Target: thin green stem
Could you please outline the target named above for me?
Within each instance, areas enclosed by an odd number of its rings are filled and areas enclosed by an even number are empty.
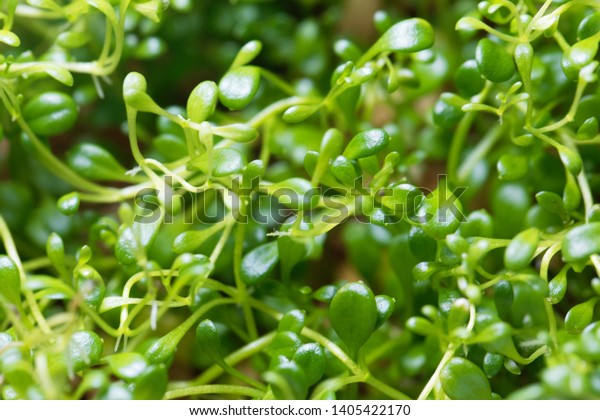
[[[328,392],[334,392],[348,385],[358,383],[365,382],[365,378],[364,375],[354,375],[352,376],[336,377],[328,379],[322,382],[316,387],[311,396],[311,400],[320,399]]]
[[[454,355],[456,348],[452,345],[450,345],[444,354],[432,376],[430,378],[426,385],[423,389],[418,398],[418,400],[423,400],[427,399],[427,398],[438,382],[441,371],[446,364]]]
[[[210,394],[233,395],[247,396],[256,399],[263,399],[265,392],[254,388],[243,386],[214,384],[216,385],[203,385],[186,387],[168,391],[164,395],[163,399],[168,400],[185,397]]]
[[[302,105],[319,104],[321,100],[314,98],[305,98],[293,96],[295,97],[286,98],[279,101],[275,102],[262,110],[249,120],[247,121],[247,125],[257,128],[272,116],[276,115],[283,112],[289,108],[296,105]]]
[[[467,113],[460,121],[454,133],[450,148],[447,167],[447,171],[450,182],[455,183],[458,177],[457,171],[462,152],[469,132],[472,125],[476,118],[477,114],[473,112],[471,113]],[[483,102],[487,96],[488,93],[491,88],[491,83],[488,82],[480,94],[472,102],[479,104]]]
[[[234,249],[234,274],[236,286],[239,292],[238,301],[242,306],[247,329],[249,335],[254,341],[258,336],[258,334],[253,312],[248,299],[248,292],[246,286],[241,277],[241,270],[243,247],[245,236],[245,223],[238,223],[237,226]],[[243,214],[245,214],[245,208]]]
[[[287,95],[292,96],[296,96],[296,91],[293,86],[292,86],[276,74],[270,71],[260,67],[261,74],[264,78],[270,82],[279,89],[283,91]]]
[[[411,400],[412,398],[398,390],[386,384],[378,379],[374,377],[370,374],[368,374],[365,380],[365,382],[378,390],[388,396],[396,400]]]
[[[224,360],[226,364],[232,367],[244,360],[264,350],[271,342],[276,332],[271,332],[251,342],[225,357]],[[219,365],[213,365],[202,373],[200,376],[190,382],[193,385],[202,385],[213,381],[219,377],[224,371]]]
[[[23,132],[27,135],[40,159],[41,163],[54,174],[74,187],[107,198],[111,198],[120,199],[119,191],[115,189],[96,184],[82,177],[73,171],[57,158],[47,149],[33,132],[23,118],[20,115],[16,120]]]
[[[465,160],[463,164],[458,168],[456,181],[460,184],[463,184],[467,182],[469,177],[476,166],[486,155],[501,137],[505,130],[504,125],[497,124],[491,129],[477,145]]]

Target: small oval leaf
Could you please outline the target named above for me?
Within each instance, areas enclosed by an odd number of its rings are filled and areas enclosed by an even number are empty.
[[[440,375],[440,381],[444,391],[452,400],[479,400],[492,399],[492,394],[490,385],[485,375],[481,369],[471,361],[461,357],[453,357],[442,369]]]
[[[353,137],[342,154],[349,159],[359,159],[371,156],[385,149],[390,144],[390,136],[383,129],[371,129],[360,133]]]
[[[219,81],[219,98],[223,105],[232,110],[240,110],[247,106],[256,94],[260,83],[260,68],[252,66],[241,66],[231,70]]]
[[[254,285],[266,279],[275,267],[279,259],[277,241],[270,241],[255,248],[243,257],[241,265],[241,279],[247,284]]]

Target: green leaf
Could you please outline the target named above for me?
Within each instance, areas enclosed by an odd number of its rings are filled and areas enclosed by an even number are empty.
[[[523,269],[528,266],[536,251],[539,241],[539,231],[535,228],[530,228],[516,235],[511,241],[505,251],[504,258],[504,263],[507,269],[515,271]]]
[[[560,158],[564,165],[567,170],[572,174],[576,176],[581,172],[583,165],[582,161],[578,153],[566,147],[561,145],[557,145],[556,147],[559,153]]]
[[[329,310],[329,314],[332,326],[338,335],[349,348],[351,357],[355,358],[359,349],[364,345],[374,331],[378,320],[378,312],[375,298],[371,290],[363,282],[356,282],[347,284],[339,289],[331,302]]]
[[[481,369],[471,361],[461,357],[454,357],[443,366],[440,375],[440,381],[444,391],[452,400],[481,400],[492,399],[492,394],[490,385],[485,375]]]
[[[430,236],[421,228],[413,225],[410,229],[408,239],[408,244],[411,252],[416,259],[420,261],[431,261],[435,260],[435,256],[437,249],[437,243],[435,239]]]
[[[578,182],[574,175],[567,171],[566,176],[566,182],[563,194],[563,199],[564,206],[567,211],[573,211],[578,209],[580,205],[582,197]]]
[[[294,105],[286,110],[282,116],[283,120],[287,123],[294,124],[304,121],[310,117],[320,109],[321,105]]]
[[[556,304],[560,302],[564,297],[566,293],[567,287],[567,277],[568,267],[564,267],[548,284],[549,290],[548,299],[551,304]]]
[[[500,371],[504,363],[504,356],[494,353],[487,352],[484,357],[483,364],[483,370],[488,378],[491,378],[497,375]]]
[[[438,328],[428,320],[422,317],[410,317],[406,322],[406,328],[411,331],[417,334],[425,336],[437,336],[440,332]]]
[[[16,265],[11,258],[5,255],[0,255],[0,295],[10,303],[19,307],[21,303],[20,292],[21,288],[19,271]]]
[[[286,400],[305,399],[308,392],[308,381],[305,372],[300,368],[296,362],[292,361],[287,361],[279,364],[264,374],[264,379],[269,383],[274,396],[280,400]]]
[[[123,97],[126,105],[138,111],[160,114],[164,112],[146,92],[147,88],[147,82],[143,75],[137,72],[130,72],[125,78],[123,84]]]
[[[163,13],[167,8],[169,4],[169,1],[161,0],[146,0],[144,1],[133,1],[131,6],[139,13],[143,15],[154,22],[158,23],[161,20]]]
[[[513,76],[515,69],[515,65],[513,59],[507,52],[504,47],[486,38],[479,40],[476,50],[476,60],[481,74],[487,79],[493,82],[498,83],[504,82],[508,80]]]
[[[109,365],[112,373],[122,379],[129,381],[135,380],[138,376],[144,372],[148,365],[148,362],[144,356],[138,353],[132,352],[127,352],[123,353],[119,353],[111,355],[107,359]]]
[[[290,178],[274,184],[267,185],[260,190],[277,198],[280,204],[298,209],[310,205],[310,202],[317,192],[309,181],[303,178]]]
[[[296,333],[289,331],[279,331],[279,330],[269,345],[267,352],[273,361],[277,363],[281,357],[285,357],[287,360],[291,359],[297,350],[302,344],[302,342]]]
[[[206,241],[225,227],[224,223],[217,223],[211,225],[207,228],[199,230],[186,231],[178,235],[175,239],[172,247],[174,253],[181,254],[187,252],[194,252]]]
[[[266,279],[274,269],[279,259],[277,241],[270,241],[255,248],[244,256],[241,263],[241,277],[244,282],[249,285],[254,285]]]
[[[393,25],[393,21],[390,15],[391,14],[384,10],[379,10],[375,12],[373,18],[374,24],[376,28],[379,33],[383,33],[389,29]]]
[[[153,147],[169,161],[174,161],[188,156],[188,151],[186,143],[182,138],[172,134],[165,133],[159,135],[153,139]]]
[[[189,95],[187,103],[187,115],[190,120],[197,123],[201,123],[210,117],[215,111],[218,99],[218,87],[213,81],[204,81],[196,86]]]
[[[459,297],[453,303],[448,313],[448,321],[447,319],[448,331],[450,333],[459,328],[465,327],[469,321],[470,315],[470,309],[471,305],[469,301],[465,298]]]
[[[144,253],[143,249],[139,244],[132,228],[129,226],[120,231],[117,242],[115,246],[115,256],[120,263],[124,265],[131,265],[136,263],[140,260],[144,258]]]
[[[59,34],[56,40],[56,43],[63,48],[69,49],[73,49],[81,47],[88,43],[90,41],[90,37],[88,34],[81,32],[66,31]]]
[[[57,233],[53,232],[48,238],[46,245],[46,252],[49,259],[53,267],[58,271],[61,276],[65,277],[66,275],[65,253],[64,248],[64,244],[62,238]]]
[[[568,56],[569,61],[577,68],[582,68],[593,61],[598,51],[598,40],[593,38],[589,38],[583,40],[576,43],[569,49]]]
[[[89,266],[82,266],[77,272],[76,278],[75,280],[77,289],[84,299],[85,302],[93,309],[98,310],[100,307],[105,295],[106,288],[103,280],[100,274],[93,268]]]
[[[461,108],[469,102],[457,95],[447,92],[443,92],[433,106],[432,115],[434,123],[440,127],[445,128],[451,128],[459,122],[465,114]]]
[[[215,363],[219,364],[223,363],[223,357],[219,332],[211,320],[206,319],[199,323],[196,330],[195,338],[199,349]]]
[[[281,265],[282,280],[285,282],[289,280],[293,268],[305,258],[307,254],[307,244],[293,237],[284,235],[277,238],[278,253]],[[284,231],[285,226],[281,230]],[[291,223],[289,226],[291,229]]]
[[[365,53],[360,61],[361,64],[370,60],[383,52],[396,52],[411,53],[427,49],[433,46],[435,36],[432,26],[426,21],[419,18],[411,18],[399,22],[394,25],[385,32],[369,50]]]
[[[91,180],[108,181],[121,180],[128,179],[125,174],[126,170],[107,150],[96,144],[90,143],[80,143],[70,149],[67,155],[67,162],[69,166],[80,175]]]
[[[582,19],[578,27],[577,34],[578,39],[582,40],[593,36],[600,32],[600,11],[597,11],[588,15]]]
[[[506,337],[510,337],[512,331],[511,327],[507,323],[501,322],[495,322],[485,327],[480,331],[470,338],[469,343],[490,343],[497,342]]]
[[[67,86],[72,86],[74,81],[72,76],[70,72],[63,67],[59,65],[48,63],[44,65],[43,69],[46,74],[63,84]]]
[[[0,30],[0,42],[12,47],[16,47],[20,46],[20,40],[18,36],[14,33],[10,31],[6,30]]]
[[[76,103],[70,96],[60,92],[54,92],[50,91],[38,95],[29,100],[23,108],[23,116],[26,121],[34,132],[39,135],[49,136],[53,136],[64,133],[72,128],[76,121],[78,113]]]
[[[146,61],[154,60],[161,56],[167,51],[168,47],[167,43],[162,39],[158,37],[154,36],[150,36],[145,38],[138,43],[133,51],[133,56],[140,60],[148,60]]]
[[[64,357],[67,363],[72,372],[77,372],[98,362],[102,356],[103,350],[103,340],[95,333],[91,331],[78,331],[71,335]]]
[[[394,310],[395,305],[395,301],[392,297],[385,295],[376,295],[375,299],[377,310],[377,320],[375,325],[375,329],[377,329],[383,325],[391,316]]]
[[[330,166],[330,170],[337,180],[345,186],[350,188],[354,188],[359,186],[360,173],[359,174],[360,169],[358,169],[356,164],[344,156],[340,155],[332,161]]]
[[[349,159],[359,159],[371,156],[385,149],[390,143],[390,137],[383,129],[371,129],[358,133],[349,143],[342,154]]]
[[[599,134],[599,125],[597,117],[590,117],[584,121],[582,125],[578,128],[577,133],[577,138],[583,140],[587,140],[591,139],[595,137]]]
[[[373,79],[377,74],[377,70],[374,68],[369,66],[365,66],[356,69],[348,76],[344,78],[344,82],[349,86],[358,86],[367,82]]]
[[[72,192],[60,197],[57,203],[57,207],[60,212],[65,215],[70,216],[75,214],[79,208],[80,202],[79,194],[76,192]]]
[[[528,173],[529,169],[527,157],[523,155],[505,154],[500,157],[497,164],[497,168],[500,179],[510,181],[522,178]]]
[[[188,168],[200,170],[205,173],[209,173],[212,165],[212,175],[216,177],[222,177],[242,172],[242,171],[246,164],[245,156],[236,149],[230,148],[217,148],[212,150],[212,156],[206,152],[190,161],[188,164]]]
[[[257,139],[259,134],[257,129],[246,124],[236,123],[223,126],[213,128],[213,133],[217,135],[221,136],[227,139],[240,143],[247,143],[253,141]]]
[[[262,43],[257,40],[253,40],[246,43],[240,50],[236,56],[230,68],[234,68],[246,65],[256,58],[262,49]]]
[[[472,59],[466,61],[456,70],[455,77],[455,84],[461,94],[466,97],[471,97],[479,93],[485,85],[485,81],[480,72],[476,61]]]
[[[334,51],[342,60],[347,61],[357,62],[363,54],[356,44],[347,39],[343,38],[335,42],[333,47]]]
[[[326,366],[326,359],[325,354],[321,346],[316,343],[307,343],[299,347],[296,351],[293,357],[293,361],[304,371],[309,387],[319,381],[325,372]]]
[[[260,68],[252,66],[241,66],[230,70],[219,82],[219,99],[223,105],[232,110],[240,110],[247,106],[256,94],[260,83]]]
[[[599,298],[595,297],[583,303],[574,306],[568,311],[565,317],[565,330],[570,333],[574,334],[582,332],[592,321],[593,318],[594,308]]]
[[[515,63],[523,81],[525,91],[528,92],[531,90],[531,77],[533,68],[534,58],[534,52],[533,48],[530,43],[520,43],[515,46],[514,55]]]
[[[330,128],[324,133],[321,143],[317,161],[314,169],[312,172],[312,178],[315,185],[319,183],[328,169],[330,160],[341,153],[344,141],[341,133],[338,129]],[[305,160],[306,162],[309,156],[307,153]]]
[[[166,367],[162,365],[150,365],[134,380],[133,397],[136,400],[161,400],[167,390],[169,379]]]
[[[257,189],[264,174],[264,163],[260,160],[257,159],[252,161],[244,168],[242,178],[242,189],[244,194],[249,194],[253,191]]]
[[[304,310],[295,309],[284,314],[284,315],[279,322],[278,329],[279,332],[287,331],[292,332],[299,335],[304,327],[306,314]]]
[[[548,212],[559,215],[562,220],[568,220],[568,215],[564,205],[563,199],[555,193],[547,191],[542,191],[536,194],[536,199],[538,203],[542,208]]]
[[[456,232],[464,218],[462,211],[462,206],[453,192],[447,190],[447,185],[441,182],[436,189],[428,195],[420,204],[417,210],[415,221],[419,222],[421,228],[430,236],[435,239],[443,239],[449,234]]]
[[[600,221],[591,223],[575,227],[568,231],[568,232],[562,241],[562,251],[563,259],[567,262],[572,262],[583,261],[587,259],[593,254],[600,253]]]

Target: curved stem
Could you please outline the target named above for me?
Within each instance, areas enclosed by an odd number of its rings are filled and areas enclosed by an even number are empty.
[[[39,154],[41,163],[55,175],[74,187],[106,198],[110,197],[120,199],[119,191],[115,189],[96,184],[82,177],[69,168],[47,149],[33,132],[23,118],[19,116],[16,121],[25,134],[27,135],[37,154]]]
[[[234,366],[244,360],[260,352],[270,344],[276,333],[275,332],[271,332],[249,343],[243,347],[225,357],[224,360],[229,366]],[[208,383],[219,377],[224,371],[219,365],[214,365],[208,369],[195,379],[191,381],[192,384],[199,385]]]
[[[193,386],[167,391],[162,399],[167,400],[197,395],[212,394],[237,395],[245,396],[257,399],[262,399],[265,393],[264,391],[261,391],[254,388],[244,386],[228,385],[223,385],[218,384],[214,385],[205,385]]]
[[[418,398],[418,400],[425,400],[429,395],[435,386],[439,379],[440,374],[442,369],[449,360],[453,357],[456,350],[454,346],[450,345],[444,354],[432,376],[430,378],[426,385],[423,389]]]

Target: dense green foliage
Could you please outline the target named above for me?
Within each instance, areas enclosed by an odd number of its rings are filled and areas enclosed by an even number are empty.
[[[257,1],[116,0],[1,1],[0,109],[0,391],[3,399],[63,398],[136,399],[206,398],[404,398],[471,399],[600,398],[600,323],[596,308],[600,295],[600,97],[599,76],[600,4],[597,0],[548,1],[526,0],[381,2],[379,12],[368,2],[325,0]]]

